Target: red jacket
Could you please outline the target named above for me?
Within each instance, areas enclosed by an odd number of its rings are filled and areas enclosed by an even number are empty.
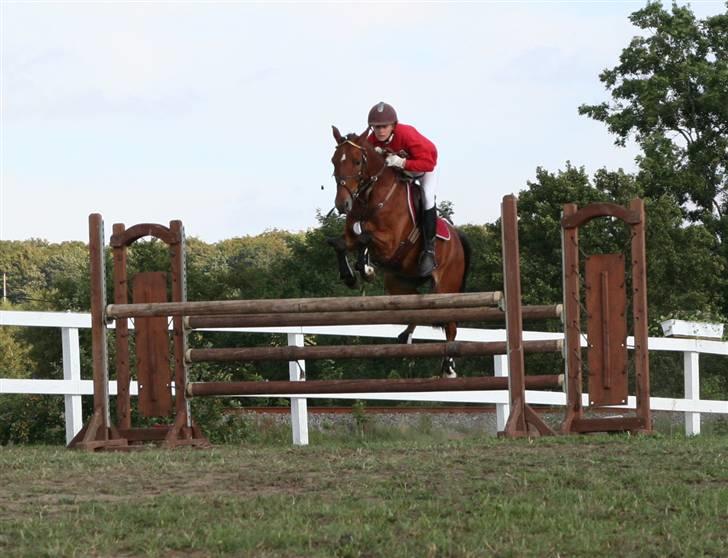
[[[388,149],[396,154],[402,149],[407,153],[404,169],[411,172],[429,172],[433,171],[437,162],[437,150],[434,144],[416,130],[413,126],[397,123],[394,129],[393,133],[388,142],[381,142],[377,140],[373,133],[368,136],[368,141],[375,146]]]

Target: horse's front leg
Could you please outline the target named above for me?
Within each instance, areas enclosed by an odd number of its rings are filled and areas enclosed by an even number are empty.
[[[336,254],[340,277],[349,288],[356,288],[358,282],[356,276],[350,266],[347,256],[347,244],[344,237],[336,237],[327,239],[327,243],[334,248]]]
[[[375,271],[373,266],[371,265],[369,255],[369,246],[372,240],[370,235],[367,233],[362,233],[357,239],[358,248],[357,253],[357,261],[354,268],[359,272],[364,280],[371,283],[375,277]]]
[[[455,362],[453,358],[449,356],[443,358],[441,369],[441,376],[444,378],[456,378],[457,374],[455,368]],[[450,342],[455,340],[457,330],[457,326],[455,322],[449,322],[445,324],[446,341]]]

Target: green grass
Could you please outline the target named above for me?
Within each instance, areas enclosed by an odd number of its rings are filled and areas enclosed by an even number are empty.
[[[213,449],[90,454],[49,447],[0,448],[0,554],[4,556],[414,556],[724,556],[728,550],[728,437],[628,437],[619,435],[508,440],[469,438],[457,441],[320,441],[310,447],[294,448],[279,444],[217,447]]]

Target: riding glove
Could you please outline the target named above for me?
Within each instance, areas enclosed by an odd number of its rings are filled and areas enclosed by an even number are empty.
[[[386,165],[393,167],[398,167],[404,169],[406,159],[403,158],[395,154],[389,154],[386,159]]]

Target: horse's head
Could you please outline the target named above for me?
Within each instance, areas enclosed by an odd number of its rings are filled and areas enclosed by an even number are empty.
[[[353,134],[342,136],[336,127],[332,125],[334,138],[337,144],[332,160],[334,167],[334,176],[337,188],[335,200],[335,206],[341,215],[350,212],[356,199],[369,189],[386,167],[382,156],[374,150],[372,145],[367,141],[368,130],[361,135]]]

